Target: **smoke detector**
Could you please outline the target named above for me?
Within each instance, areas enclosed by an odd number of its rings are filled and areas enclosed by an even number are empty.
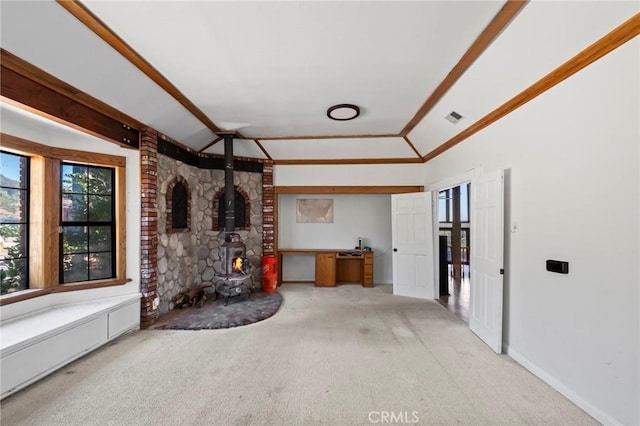
[[[445,117],[448,121],[454,124],[458,123],[460,120],[464,118],[463,116],[458,113],[454,111],[453,111]]]

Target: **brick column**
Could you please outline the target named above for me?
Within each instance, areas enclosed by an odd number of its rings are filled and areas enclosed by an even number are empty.
[[[158,166],[157,143],[157,133],[151,128],[142,128],[140,135],[140,166],[141,188],[141,267],[140,276],[142,297],[141,302],[141,328],[148,328],[157,320],[158,313],[153,303],[157,296],[157,256],[158,234],[157,229],[158,215],[157,192],[157,170]]]
[[[262,177],[263,181],[263,255],[273,255],[275,252],[275,216],[274,207],[275,199],[273,181],[273,162],[266,160],[263,163],[263,173]]]

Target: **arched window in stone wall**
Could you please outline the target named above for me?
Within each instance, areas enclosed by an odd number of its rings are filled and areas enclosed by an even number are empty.
[[[191,203],[191,196],[188,183],[182,176],[177,176],[169,185],[167,195],[167,206],[166,204],[167,218],[166,222],[167,228],[167,232],[186,232],[190,231],[190,225],[191,213],[190,209]]]
[[[250,219],[251,213],[250,202],[248,194],[236,185],[234,188],[235,204],[235,230],[250,230]],[[225,192],[223,188],[215,195],[215,201],[213,223],[213,230],[223,230],[225,227]]]

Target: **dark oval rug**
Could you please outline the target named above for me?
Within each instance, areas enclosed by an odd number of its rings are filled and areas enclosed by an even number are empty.
[[[158,329],[198,330],[207,329],[216,329],[236,327],[256,323],[272,316],[277,312],[282,302],[282,297],[278,292],[270,293],[259,292],[230,298],[226,307],[224,303],[224,298],[220,297],[216,300],[208,299],[202,308],[191,307],[183,309],[175,309],[159,317],[158,321],[151,328]]]

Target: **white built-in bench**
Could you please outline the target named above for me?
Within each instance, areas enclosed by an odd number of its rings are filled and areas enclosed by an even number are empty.
[[[126,295],[51,306],[3,321],[0,325],[0,353],[1,399],[26,386],[125,333],[139,328],[140,320],[140,294]]]

